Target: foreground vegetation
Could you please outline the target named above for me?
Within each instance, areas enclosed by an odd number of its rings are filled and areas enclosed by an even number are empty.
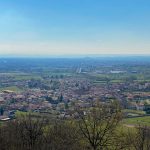
[[[114,103],[110,105],[102,105],[104,106],[98,104],[91,109],[90,111],[85,113],[81,110],[77,110],[78,115],[78,119],[74,120],[59,120],[55,119],[55,120],[42,117],[38,117],[34,116],[30,113],[23,114],[19,114],[15,120],[5,123],[0,127],[0,150],[90,150],[123,150],[121,149],[130,150],[150,150],[150,128],[140,125],[131,130],[130,128],[125,130],[120,126],[122,121],[122,113],[117,103]]]

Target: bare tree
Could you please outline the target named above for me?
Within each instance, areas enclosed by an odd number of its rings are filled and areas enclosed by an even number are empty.
[[[133,144],[128,133],[132,132],[128,129],[124,129],[124,127],[122,126],[118,126],[120,127],[116,130],[114,140],[113,138],[113,143],[111,148],[109,149],[118,150],[130,150],[132,148],[132,144]]]
[[[121,112],[118,104],[116,103],[115,105],[114,103],[110,105],[103,105],[97,104],[97,106],[92,108],[93,109],[88,112],[87,111],[87,115],[84,115],[84,113],[79,112],[80,119],[79,123],[79,127],[81,132],[83,135],[83,136],[89,144],[93,150],[100,150],[107,149],[113,145],[113,142],[112,144],[115,134],[115,130],[121,119]]]
[[[50,127],[46,133],[46,137],[45,137],[47,148],[44,149],[53,150],[81,150],[80,138],[78,130],[75,125],[75,122],[67,121],[57,121],[51,126]]]
[[[39,118],[33,118],[31,114],[27,114],[29,115],[24,115],[19,118],[18,118],[15,120],[10,122],[7,126],[7,131],[9,135],[8,139],[10,144],[12,143],[11,150],[38,150],[42,149],[42,141],[44,124],[44,120]]]
[[[5,136],[6,138],[5,134],[4,127],[1,127],[0,125],[0,150],[7,150],[7,144],[5,138],[6,140]]]
[[[44,119],[42,118],[43,119],[37,118],[32,118],[31,114],[30,114],[26,116],[19,122],[18,122],[20,126],[20,135],[26,146],[26,149],[32,150],[35,149],[40,149],[43,132],[44,124]]]
[[[134,129],[135,131],[131,133],[131,131],[128,135],[128,137],[129,137],[132,144],[131,147],[132,145],[131,149],[138,150],[150,150],[150,128],[146,126],[139,125],[139,126]]]

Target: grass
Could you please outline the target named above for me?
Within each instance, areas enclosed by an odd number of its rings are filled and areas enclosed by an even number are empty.
[[[106,84],[106,82],[104,81],[94,81],[93,84]]]
[[[17,111],[15,113],[15,117],[21,117],[26,115],[30,113],[29,112]]]
[[[144,115],[145,113],[145,111],[137,110],[125,109],[124,108],[123,112],[136,114],[140,115]]]
[[[16,86],[10,86],[8,87],[0,88],[0,91],[7,90],[13,91],[16,92],[21,92],[23,90],[21,89]]]
[[[122,80],[111,80],[111,83],[121,83],[125,81]]]
[[[140,124],[141,125],[150,126],[150,116],[145,116],[141,117],[129,118],[123,120],[123,124],[130,125],[139,125]]]
[[[16,75],[18,76],[14,76],[15,80],[26,80],[37,79],[37,80],[42,78],[40,76],[32,75]]]

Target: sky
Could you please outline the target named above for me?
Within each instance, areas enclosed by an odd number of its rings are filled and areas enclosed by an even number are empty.
[[[51,55],[74,55],[107,54],[146,54],[144,55],[150,54],[150,0],[0,0],[0,55],[11,55],[15,56],[24,55],[29,55],[33,56],[38,55],[48,56]]]

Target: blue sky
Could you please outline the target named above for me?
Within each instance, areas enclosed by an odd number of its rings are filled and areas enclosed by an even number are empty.
[[[79,54],[150,54],[150,0],[0,0],[0,55],[44,55]]]

